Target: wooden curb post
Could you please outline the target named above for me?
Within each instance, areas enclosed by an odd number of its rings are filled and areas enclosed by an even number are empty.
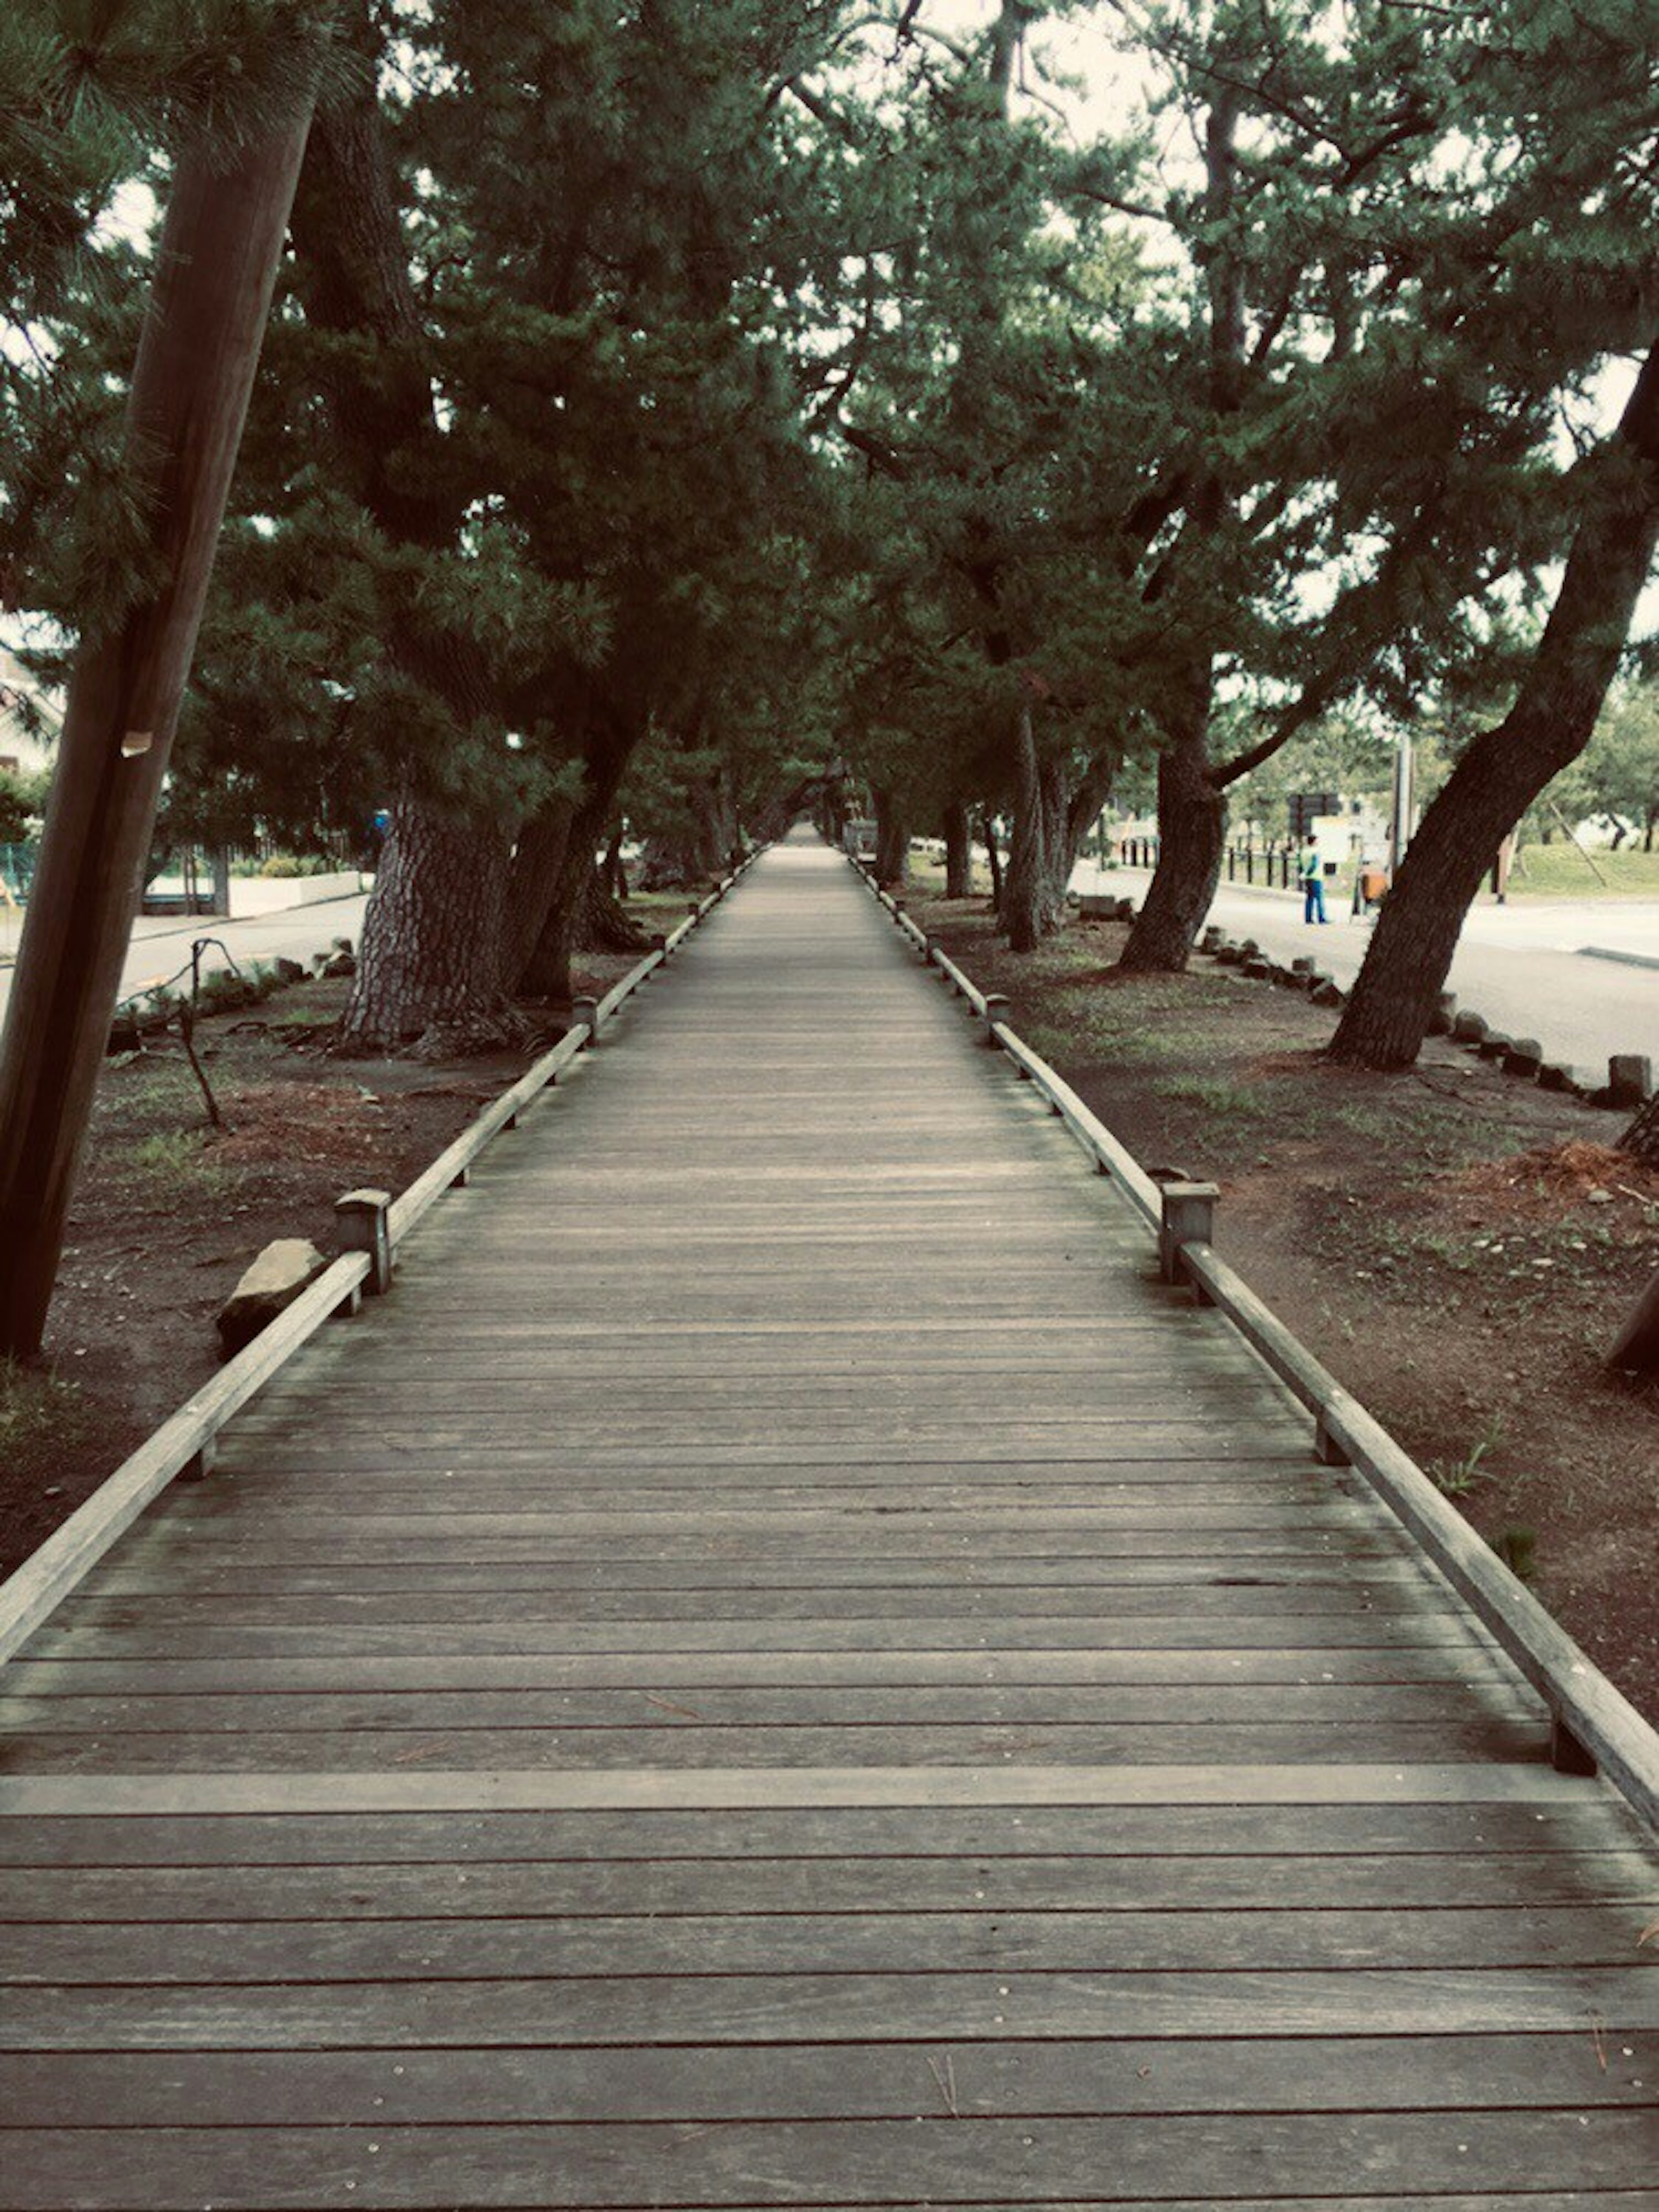
[[[1000,1043],[994,1031],[999,1024],[1009,1025],[1012,1022],[1012,1001],[1004,994],[989,994],[985,998],[983,1042],[989,1048],[997,1048]]]
[[[1214,1182],[1171,1182],[1161,1185],[1162,1211],[1159,1234],[1160,1274],[1164,1282],[1174,1284],[1188,1279],[1182,1260],[1182,1249],[1187,1243],[1212,1245],[1214,1208],[1220,1192]],[[1210,1302],[1201,1285],[1194,1281],[1192,1286],[1199,1304]]]
[[[391,1194],[380,1189],[362,1188],[342,1195],[336,1202],[336,1216],[343,1251],[364,1253],[368,1261],[368,1273],[362,1287],[367,1295],[383,1296],[391,1289],[392,1262],[388,1218]]]
[[[599,1002],[594,997],[586,995],[574,999],[572,1008],[573,1026],[586,1026],[588,1032],[586,1048],[595,1048],[599,1042]]]

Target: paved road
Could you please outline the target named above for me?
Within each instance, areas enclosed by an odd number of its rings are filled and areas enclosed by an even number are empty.
[[[1504,907],[1480,906],[1470,916],[1449,978],[1462,1002],[1509,1034],[1538,1038],[1549,1059],[1565,1061],[1604,1082],[1607,1056],[1615,1052],[1646,1052],[1659,1059],[1659,964],[1650,967],[1592,956],[1580,948],[1596,945],[1659,963],[1659,905],[1650,902],[1529,901]],[[1370,925],[1336,910],[1323,930],[1304,924],[1298,895],[1224,885],[1210,911],[1210,920],[1235,935],[1253,935],[1268,952],[1283,958],[1315,950],[1324,966],[1345,986],[1358,974],[1369,939]],[[1146,872],[1120,868],[1101,874],[1085,862],[1073,878],[1074,889],[1103,888],[1139,898],[1151,879]]]
[[[239,964],[283,956],[306,962],[339,935],[357,939],[368,898],[362,895],[232,921],[208,919],[144,918],[137,923],[121,983],[124,996],[173,976],[189,962],[191,939],[204,935],[222,939]],[[0,1017],[9,1001],[14,969],[9,960],[0,965]],[[214,948],[204,958],[204,973],[228,966],[224,950]]]

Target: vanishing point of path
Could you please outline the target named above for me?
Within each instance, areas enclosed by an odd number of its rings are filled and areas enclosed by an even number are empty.
[[[9,2208],[1144,2207],[1408,2212],[1632,2212],[1659,2203],[1659,1859],[1603,1788],[1550,1770],[1542,1712],[1352,1476],[1316,1465],[1306,1425],[1217,1317],[1152,1279],[1149,1245],[1119,1201],[830,852],[796,842],[769,854],[574,1078],[494,1146],[411,1245],[392,1296],[321,1337],[226,1435],[221,1473],[169,1494],[1,1675],[0,2203]]]

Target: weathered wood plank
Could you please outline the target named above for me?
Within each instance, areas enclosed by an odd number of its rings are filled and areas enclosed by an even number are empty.
[[[396,1811],[707,1808],[744,1812],[775,1807],[837,1807],[1289,1805],[1478,1802],[1550,1805],[1593,1796],[1595,1786],[1539,1765],[1400,1763],[1380,1765],[1188,1765],[931,1768],[866,1765],[847,1769],[633,1768],[342,1774],[324,1771],[242,1776],[0,1777],[0,1816],[193,1812],[199,1816],[252,1812]]]
[[[565,1979],[597,1977],[822,1976],[827,1960],[835,1975],[952,1973],[1199,1975],[1466,1969],[1472,1972],[1553,1966],[1641,1967],[1645,1899],[1609,1905],[1468,1909],[1208,1911],[1196,1907],[1099,1914],[1071,1911],[647,1914],[575,1917],[269,1921],[0,1927],[0,1985],[122,1984],[148,1986]],[[1659,1996],[1659,1961],[1646,1966]]]
[[[1003,1856],[721,1857],[488,1860],[460,1853],[453,1862],[315,1863],[0,1868],[0,1920],[14,1923],[427,1920],[621,1914],[895,1913],[976,1909],[994,1912],[1243,1912],[1279,1908],[1290,1893],[1300,1911],[1438,1912],[1462,1907],[1610,1904],[1659,1911],[1659,1872],[1643,1850],[1587,1848],[1546,1852],[1388,1853],[1078,1856]]]

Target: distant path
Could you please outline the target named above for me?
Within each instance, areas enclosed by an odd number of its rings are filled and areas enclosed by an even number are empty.
[[[1455,956],[1449,981],[1462,1002],[1511,1036],[1536,1037],[1550,1060],[1564,1061],[1605,1083],[1607,1057],[1614,1052],[1647,1052],[1659,1060],[1659,969],[1590,957],[1570,948],[1591,944],[1659,956],[1659,909],[1644,902],[1548,902],[1527,900],[1500,908],[1483,905],[1472,915]],[[1297,896],[1223,885],[1207,918],[1235,936],[1255,936],[1265,950],[1283,958],[1312,951],[1340,983],[1349,986],[1358,973],[1369,940],[1369,926],[1334,901],[1328,927],[1307,927]],[[1085,862],[1073,876],[1073,889],[1103,888],[1140,899],[1151,878],[1145,871],[1121,868],[1101,872]]]
[[[1091,2208],[1123,2212],[1637,2212],[1659,2173],[1659,1958],[1638,1939],[1659,1911],[1659,1858],[1602,1786],[1551,1771],[1541,1709],[1352,1476],[1316,1464],[1308,1425],[1214,1314],[1156,1281],[1144,1233],[834,855],[795,843],[765,856],[648,994],[430,1216],[386,1298],[319,1338],[227,1433],[220,1472],[169,1495],[0,1675],[0,2203],[7,2209],[718,2208]]]

